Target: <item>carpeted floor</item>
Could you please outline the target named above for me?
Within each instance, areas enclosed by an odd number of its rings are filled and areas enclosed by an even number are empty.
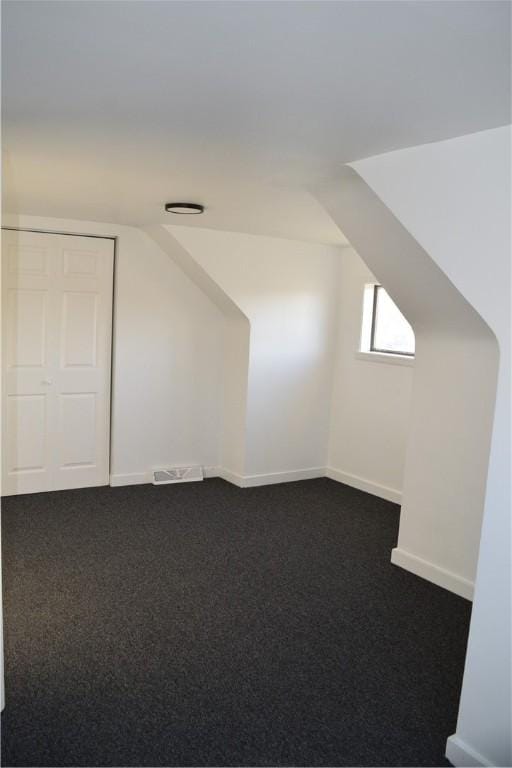
[[[2,766],[448,766],[443,756],[447,736],[454,732],[471,604],[390,564],[390,552],[397,539],[399,507],[326,479],[240,490],[219,479],[181,485],[88,489],[5,498],[2,512],[4,572],[7,707],[2,717]]]

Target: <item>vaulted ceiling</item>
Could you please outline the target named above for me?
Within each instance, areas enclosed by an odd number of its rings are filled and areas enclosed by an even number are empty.
[[[3,90],[4,208],[11,211],[142,225],[162,221],[335,243],[343,240],[335,225],[308,192],[309,185],[334,176],[345,162],[396,149],[495,127],[510,122],[510,3],[490,0],[400,1],[269,2],[247,0],[239,2],[87,0],[70,1],[3,2]],[[202,201],[208,208],[203,216],[185,221],[162,213],[165,200]]]

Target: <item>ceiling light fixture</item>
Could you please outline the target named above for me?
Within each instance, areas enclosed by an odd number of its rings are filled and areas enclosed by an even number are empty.
[[[202,214],[204,211],[204,206],[200,204],[193,203],[179,202],[174,203],[165,203],[165,211],[176,214],[184,214],[188,215],[195,214]]]

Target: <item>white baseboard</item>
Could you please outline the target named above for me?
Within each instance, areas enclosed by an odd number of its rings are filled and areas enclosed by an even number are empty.
[[[223,468],[219,469],[218,475],[227,481],[232,483],[239,487],[243,488],[282,483],[292,482],[301,480],[321,478],[325,476],[325,468],[321,467],[263,474],[241,475],[232,472]]]
[[[220,476],[220,472],[221,470],[219,466],[203,466],[203,474],[204,478],[213,478],[218,477]]]
[[[325,476],[325,467],[311,468],[273,473],[248,475],[244,477],[245,483],[245,487],[249,487],[298,481],[302,480],[315,479]]]
[[[151,470],[147,472],[110,475],[110,486],[114,487],[130,485],[152,483],[152,472]],[[205,466],[203,469],[204,478],[216,477],[220,476],[220,468],[216,466]]]
[[[326,477],[351,486],[396,503],[400,503],[401,499],[400,492],[333,468],[317,467],[288,471],[247,475],[241,475],[222,467],[214,466],[204,466],[203,470],[205,478],[219,477],[241,488],[252,487]],[[110,485],[114,487],[128,485],[151,483],[151,472],[140,472],[142,473],[116,474],[110,476]]]
[[[220,467],[218,470],[218,477],[238,487],[245,487],[244,483],[245,477],[224,468]]]
[[[445,754],[448,760],[457,768],[487,768],[496,764],[486,758],[474,749],[455,734],[449,737],[447,741]]]
[[[325,471],[326,476],[331,479],[342,483],[395,503],[401,504],[402,496],[401,491],[378,484],[366,479],[328,466]]]
[[[405,569],[419,576],[460,596],[469,600],[473,599],[474,584],[470,581],[458,575],[424,559],[397,547],[392,550],[391,559],[392,563]]]
[[[151,482],[149,473],[131,473],[127,474],[122,474],[110,475],[110,486],[113,487],[124,486],[138,484],[145,484]]]

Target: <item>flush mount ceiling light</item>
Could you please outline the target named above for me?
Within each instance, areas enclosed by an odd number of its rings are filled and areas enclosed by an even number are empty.
[[[204,206],[200,204],[181,202],[177,202],[175,203],[169,203],[165,204],[165,211],[176,214],[184,214],[188,215],[195,214],[202,214],[204,211]]]

